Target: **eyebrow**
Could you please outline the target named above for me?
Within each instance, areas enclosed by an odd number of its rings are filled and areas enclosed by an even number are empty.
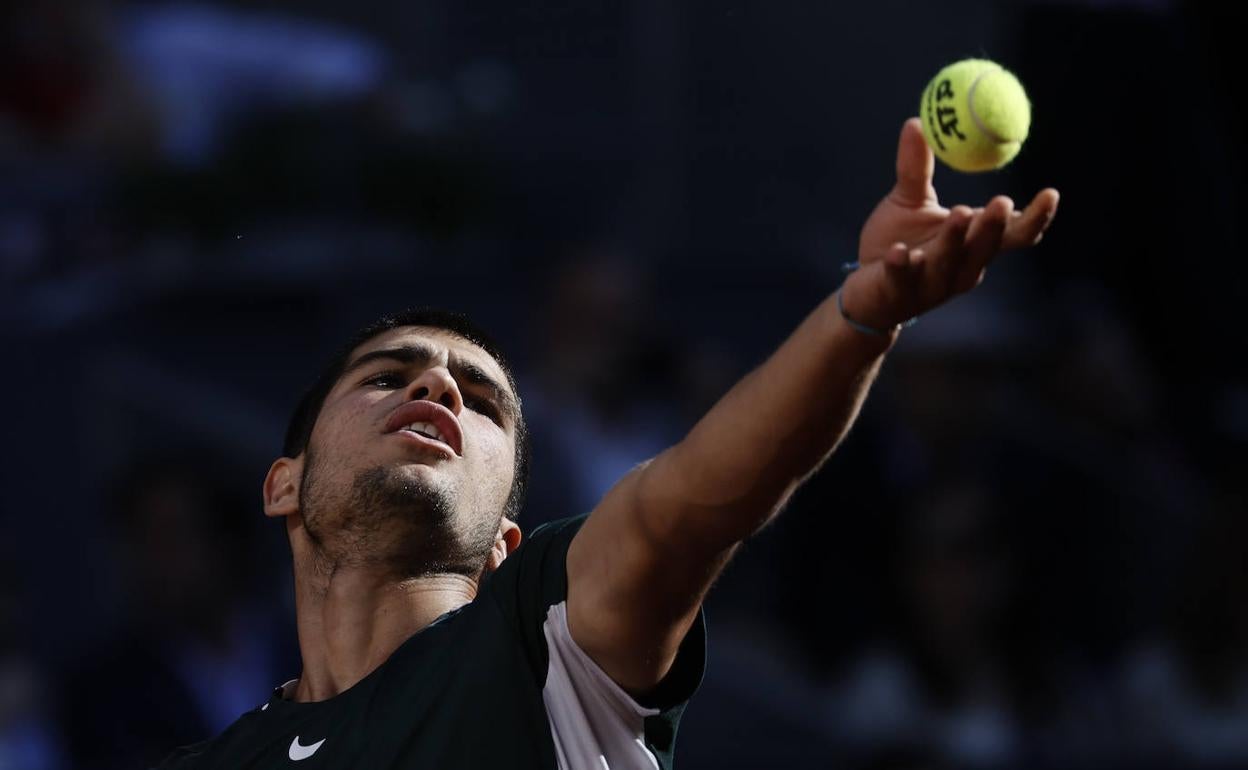
[[[510,392],[478,366],[468,361],[452,359],[449,368],[454,378],[488,390],[501,410],[514,423],[518,420],[519,409],[515,399]],[[436,356],[433,347],[416,344],[407,344],[402,346],[379,349],[363,354],[345,367],[340,379],[378,360],[386,360],[398,362],[406,365],[426,364]]]

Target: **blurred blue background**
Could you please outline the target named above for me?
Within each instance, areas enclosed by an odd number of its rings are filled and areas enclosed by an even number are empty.
[[[1248,402],[1242,311],[1248,298],[1241,242],[1246,201],[1245,94],[1233,75],[1248,17],[1241,4],[1163,2],[825,2],[495,2],[139,2],[6,3],[0,11],[0,328],[7,362],[0,386],[5,415],[0,551],[0,770],[145,767],[173,747],[211,735],[298,672],[285,533],[261,517],[259,487],[295,400],[334,347],[361,322],[398,307],[429,303],[472,313],[510,349],[535,435],[533,488],[522,526],[586,511],[617,476],[671,442],[837,285],[864,218],[891,185],[896,138],[928,78],[953,59],[988,55],[1020,74],[1035,104],[1032,137],[1005,172],[974,177],[936,171],[943,202],[979,205],[998,192],[1024,202],[1045,185],[1063,191],[1062,211],[1041,248],[1000,260],[983,288],[906,330],[850,440],[771,528],[744,548],[709,599],[710,670],[680,729],[679,766],[837,768],[1248,767],[1248,572],[1245,480]]]

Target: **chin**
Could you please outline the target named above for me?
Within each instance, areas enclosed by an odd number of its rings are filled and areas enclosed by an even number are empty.
[[[386,470],[384,479],[374,477],[373,482],[379,482],[392,501],[404,500],[424,506],[434,505],[445,508],[453,498],[454,484],[449,474],[439,467],[422,462],[406,462],[392,466]]]
[[[394,480],[409,481],[430,481],[434,479],[446,480],[447,475],[438,465],[430,462],[417,460],[401,462],[390,467],[390,474]]]

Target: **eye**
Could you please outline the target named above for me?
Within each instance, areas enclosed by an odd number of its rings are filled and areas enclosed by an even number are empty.
[[[406,384],[402,376],[396,372],[387,371],[376,374],[364,380],[363,384],[387,389],[396,388],[401,388]]]
[[[485,399],[472,396],[464,396],[464,405],[470,409],[486,416],[494,422],[501,424],[498,411],[492,402]]]

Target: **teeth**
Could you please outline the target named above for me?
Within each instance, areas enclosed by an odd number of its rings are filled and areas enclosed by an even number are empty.
[[[445,441],[443,436],[434,424],[425,422],[416,422],[404,427],[403,430],[407,430],[412,432],[421,433],[440,441]]]

